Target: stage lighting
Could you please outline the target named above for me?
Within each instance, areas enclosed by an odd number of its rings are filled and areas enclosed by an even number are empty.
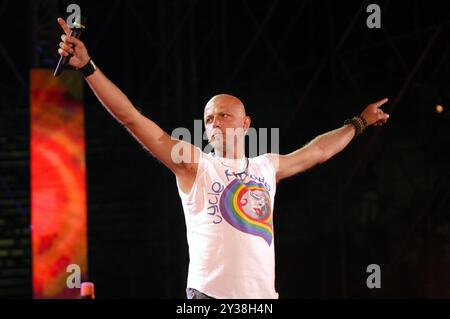
[[[444,112],[445,108],[443,105],[439,104],[437,104],[435,108],[436,112],[436,113],[441,114]]]

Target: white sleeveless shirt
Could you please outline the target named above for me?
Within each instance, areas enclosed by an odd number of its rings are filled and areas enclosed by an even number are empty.
[[[275,291],[275,261],[274,250],[273,209],[276,186],[275,170],[268,156],[264,155],[249,159],[245,158],[236,160],[216,157],[212,154],[207,154],[198,149],[200,156],[196,179],[189,194],[185,194],[178,188],[185,216],[190,259],[187,286],[215,298],[226,299],[277,299],[279,294]]]

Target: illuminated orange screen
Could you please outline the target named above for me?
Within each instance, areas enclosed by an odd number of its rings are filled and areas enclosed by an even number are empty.
[[[80,289],[67,288],[67,277],[73,273],[67,273],[67,267],[72,264],[79,265],[82,273],[81,281],[85,280],[87,272],[87,241],[86,176],[84,129],[84,118],[82,100],[82,78],[75,72],[67,72],[55,79],[50,70],[37,69],[31,71],[30,91],[31,107],[31,195],[33,289],[35,298],[78,298]]]

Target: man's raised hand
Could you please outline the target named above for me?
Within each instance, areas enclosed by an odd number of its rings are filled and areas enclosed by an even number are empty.
[[[72,55],[68,64],[78,69],[84,66],[89,62],[90,58],[87,50],[83,42],[80,40],[70,36],[71,30],[67,23],[62,18],[58,18],[57,21],[65,33],[61,37],[62,42],[59,43],[59,47],[58,52],[61,56],[67,56]]]
[[[389,114],[383,112],[383,111],[380,107],[388,101],[388,98],[386,98],[371,104],[367,106],[363,112],[362,111],[361,116],[367,121],[367,125],[376,125],[374,126],[382,125],[386,123],[389,117]]]

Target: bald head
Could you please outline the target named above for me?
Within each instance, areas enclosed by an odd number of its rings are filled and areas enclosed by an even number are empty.
[[[204,111],[205,130],[210,143],[218,153],[229,156],[237,156],[239,157],[242,152],[246,132],[249,128],[251,122],[250,117],[246,116],[245,108],[241,100],[234,96],[226,94],[221,94],[213,97],[207,104]]]
[[[230,112],[233,112],[234,115],[240,117],[245,117],[246,115],[245,108],[241,100],[234,96],[226,94],[220,94],[215,96],[209,100],[205,107],[205,114],[212,109],[219,107],[225,109]]]

